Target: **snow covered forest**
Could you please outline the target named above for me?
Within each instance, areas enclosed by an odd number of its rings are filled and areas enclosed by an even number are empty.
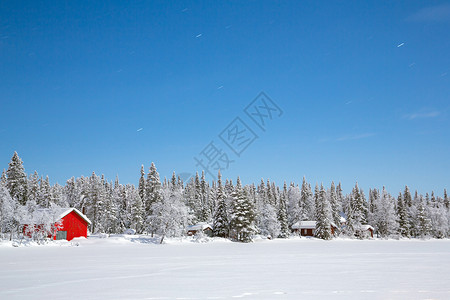
[[[381,238],[447,238],[450,234],[450,205],[447,191],[443,190],[443,197],[437,196],[433,191],[424,195],[412,192],[408,186],[396,196],[391,195],[383,186],[381,190],[374,188],[365,193],[356,183],[351,193],[344,195],[340,183],[327,186],[316,184],[314,188],[305,179],[300,183],[284,183],[281,187],[268,179],[256,184],[243,185],[238,177],[236,181],[222,178],[219,172],[217,181],[207,182],[204,173],[195,175],[186,183],[174,172],[171,178],[161,180],[153,162],[147,173],[142,165],[138,186],[120,184],[117,177],[114,182],[93,173],[90,177],[70,178],[64,186],[49,183],[49,178],[40,176],[37,172],[27,175],[20,157],[15,152],[7,169],[3,171],[0,180],[0,229],[2,239],[17,239],[23,236],[23,224],[42,225],[41,237],[45,236],[45,230],[50,230],[54,223],[52,212],[63,207],[74,207],[85,213],[92,222],[90,232],[95,233],[121,233],[130,228],[141,234],[159,235],[162,242],[165,237],[176,237],[186,235],[186,226],[204,222],[211,224],[215,236],[248,243],[257,234],[272,238],[285,238],[290,237],[292,225],[299,221],[316,220],[315,236],[322,239],[331,239],[337,236],[364,238],[361,229],[363,225],[371,225],[375,230],[376,235]],[[337,231],[332,234],[331,224],[338,224]]]

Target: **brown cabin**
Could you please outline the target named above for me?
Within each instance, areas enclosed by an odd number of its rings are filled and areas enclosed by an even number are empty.
[[[293,232],[301,235],[302,236],[310,236],[310,237],[314,236],[314,234],[316,227],[316,221],[299,221],[292,225],[292,228],[291,226]],[[331,222],[331,231],[332,235],[335,235],[337,228],[335,224]]]
[[[187,227],[187,234],[188,236],[192,236],[196,234],[200,231],[201,231],[206,235],[210,237],[214,236],[213,235],[213,231],[212,226],[206,223],[197,223],[199,224],[192,225]]]

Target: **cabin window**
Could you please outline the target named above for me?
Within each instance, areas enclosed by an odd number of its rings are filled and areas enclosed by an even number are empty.
[[[67,238],[67,231],[57,231],[56,236],[56,240],[66,240]]]

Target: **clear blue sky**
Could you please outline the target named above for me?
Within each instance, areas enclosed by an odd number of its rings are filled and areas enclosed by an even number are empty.
[[[246,184],[269,178],[280,185],[284,180],[299,182],[304,175],[310,183],[341,181],[347,193],[357,180],[363,188],[386,186],[395,195],[405,184],[422,192],[434,190],[439,194],[450,185],[450,37],[450,1],[237,1],[223,2],[151,1],[124,2],[58,1],[38,3],[34,1],[1,1],[0,6],[0,166],[5,169],[15,149],[23,159],[28,173],[35,170],[61,185],[72,176],[90,175],[92,171],[112,179],[118,174],[121,182],[137,184],[141,163],[147,169],[154,161],[162,178],[173,172],[195,172],[195,157],[212,141],[235,161],[222,173],[233,180],[239,174]],[[217,137],[237,116],[259,137],[238,157]],[[280,117],[274,117],[263,131],[244,113],[244,109],[263,90],[284,111]]]

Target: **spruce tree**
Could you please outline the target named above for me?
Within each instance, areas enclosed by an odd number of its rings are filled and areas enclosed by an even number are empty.
[[[225,238],[229,236],[229,225],[227,209],[226,201],[226,197],[222,183],[222,179],[221,174],[219,169],[218,173],[217,190],[216,200],[217,206],[214,216],[213,229],[215,237],[216,236]]]
[[[331,210],[331,221],[337,226],[336,230],[340,229],[341,220],[339,204],[338,199],[336,192],[336,188],[334,182],[332,182],[331,185],[329,193],[329,202]]]
[[[170,183],[170,188],[173,192],[174,191],[178,189],[177,179],[175,171],[173,171],[172,177]]]
[[[418,209],[417,221],[418,221],[417,227],[418,235],[422,238],[430,237],[429,236],[432,230],[431,225],[431,221],[428,216],[426,211],[425,208],[423,201],[419,201],[417,209]]]
[[[141,201],[145,201],[146,197],[146,185],[145,174],[144,165],[141,165],[140,177],[139,181],[138,190],[139,195],[141,199]]]
[[[232,213],[230,223],[230,227],[233,232],[234,237],[237,241],[244,242],[252,242],[252,237],[255,231],[254,225],[255,217],[253,204],[249,200],[244,189],[241,184],[240,178],[238,177],[235,189],[232,194]]]
[[[375,219],[375,212],[376,208],[375,207],[378,202],[379,193],[378,189],[370,189],[369,191],[369,195],[368,214],[368,224],[374,227],[375,227],[376,220]]]
[[[37,203],[38,205],[44,208],[48,208],[50,205],[51,192],[51,188],[48,175],[46,176],[44,180],[41,176],[40,182],[39,193],[38,192]]]
[[[268,203],[273,205],[274,201],[274,194],[273,196],[271,185],[269,179],[267,179],[266,190],[265,188],[266,199],[264,199],[265,203]]]
[[[103,228],[102,227],[103,212],[105,192],[104,191],[104,186],[101,182],[100,178],[93,172],[91,176],[88,180],[87,190],[85,192],[86,196],[86,200],[87,216],[92,222],[91,228],[93,233],[101,232]]]
[[[340,207],[342,207],[344,201],[344,197],[342,191],[341,183],[339,182],[336,188],[336,193],[338,205]]]
[[[291,183],[288,192],[288,221],[289,227],[290,227],[297,222],[302,220],[301,200],[301,193],[298,185],[293,185],[295,184]]]
[[[379,235],[384,238],[390,237],[398,232],[398,224],[397,215],[395,209],[395,200],[386,190],[384,186],[379,201],[376,205],[375,217],[376,219],[376,228]]]
[[[331,226],[331,211],[330,207],[323,184],[321,184],[320,191],[317,185],[315,190],[316,214],[316,223],[315,236],[321,239],[328,240],[332,239]]]
[[[112,233],[123,232],[125,226],[121,226],[119,217],[120,211],[119,205],[122,199],[121,198],[120,187],[116,179],[116,183],[113,189],[112,184],[108,184],[104,187],[106,192],[104,198],[104,202],[102,206],[102,210],[103,210],[102,214],[101,227],[106,233]]]
[[[162,197],[162,193],[161,189],[162,187],[159,174],[154,163],[152,162],[147,176],[146,185],[146,191],[145,196],[146,200],[144,202],[146,214],[146,220],[153,214],[152,210],[152,206],[156,203],[161,201]],[[150,232],[153,234],[156,231],[155,224],[151,224],[151,220],[149,220],[148,224]]]
[[[9,166],[6,173],[7,177],[7,187],[12,198],[19,202],[20,204],[25,205],[27,198],[27,176],[24,169],[22,161],[15,151],[14,154],[10,161]]]
[[[403,201],[405,205],[405,207],[411,207],[412,205],[412,199],[410,191],[408,186],[405,186],[405,189],[403,195],[403,200],[405,201]]]
[[[211,218],[210,204],[209,201],[209,186],[205,178],[205,173],[203,170],[202,173],[200,183],[200,201],[201,205],[199,215],[199,221],[204,222],[209,222]]]
[[[444,205],[447,210],[447,212],[450,208],[450,201],[448,196],[447,193],[446,189],[444,189]]]
[[[36,171],[32,174],[30,174],[28,181],[28,187],[27,189],[28,195],[27,197],[28,201],[33,201],[37,202],[39,191],[39,177],[37,171]]]
[[[351,205],[353,213],[353,218],[355,219],[355,223],[358,224],[367,224],[367,216],[368,214],[367,203],[365,199],[364,194],[359,188],[357,183],[356,182],[355,186],[352,191],[352,200]]]
[[[303,177],[302,187],[301,188],[300,209],[302,211],[302,215],[301,219],[302,221],[309,220],[313,220],[315,216],[314,207],[315,206],[313,194],[311,190],[311,186],[307,183],[305,177]]]
[[[354,200],[352,199],[354,194],[350,193],[343,202],[344,207],[343,205],[344,212],[346,216],[346,223],[343,229],[344,234],[348,236],[353,238],[354,237],[357,230],[361,225],[361,224],[355,222],[355,219],[353,213],[353,209],[351,204]]]
[[[397,211],[399,226],[399,233],[404,237],[409,237],[410,235],[409,224],[407,210],[407,205],[408,207],[407,201],[402,195],[401,193],[400,193],[397,200]]]
[[[0,234],[7,233],[5,232],[10,232],[10,238],[12,238],[12,235],[15,230],[16,225],[18,225],[15,219],[15,214],[17,202],[12,199],[6,187],[6,181],[4,182],[0,181]]]
[[[278,207],[278,221],[280,225],[280,232],[279,237],[281,238],[285,238],[289,237],[290,232],[289,227],[287,213],[287,193],[288,195],[286,182],[284,182],[283,191],[280,196],[280,199]]]
[[[4,169],[0,177],[0,187],[5,187],[6,189],[7,185],[7,181],[6,170]]]

